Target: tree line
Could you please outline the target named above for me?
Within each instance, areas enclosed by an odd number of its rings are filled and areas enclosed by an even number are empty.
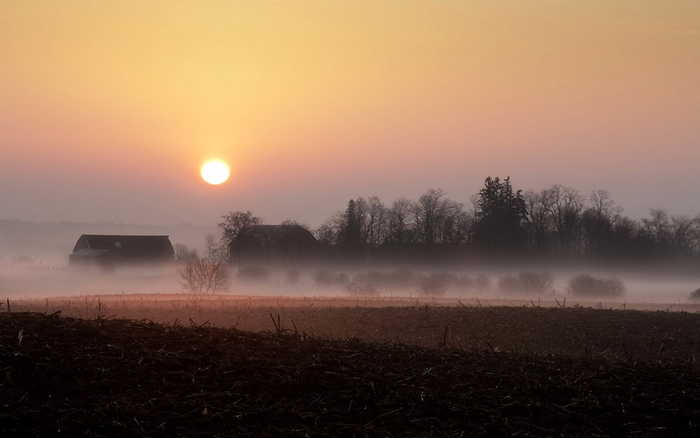
[[[586,196],[576,189],[561,185],[554,185],[539,191],[525,191],[514,188],[510,178],[487,177],[483,186],[467,205],[451,199],[441,189],[429,189],[416,200],[400,198],[387,205],[377,196],[350,198],[344,210],[337,213],[312,232],[332,257],[341,258],[433,259],[449,258],[459,255],[502,258],[508,256],[577,260],[624,260],[632,262],[687,259],[700,258],[700,217],[673,216],[660,209],[652,209],[648,217],[635,219],[623,215],[623,210],[605,190],[597,190]],[[220,225],[227,245],[241,228],[263,222],[250,212],[231,212]]]

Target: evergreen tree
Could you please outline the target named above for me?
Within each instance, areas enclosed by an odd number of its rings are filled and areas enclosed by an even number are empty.
[[[498,177],[487,177],[484,186],[480,191],[477,198],[477,211],[474,238],[477,243],[487,248],[499,250],[514,250],[524,248],[527,236],[524,224],[527,217],[526,203],[521,190],[514,191],[509,177],[502,180]]]
[[[340,244],[349,250],[358,250],[362,245],[362,219],[358,210],[355,200],[351,199],[348,203],[344,216],[344,222],[341,231]]]

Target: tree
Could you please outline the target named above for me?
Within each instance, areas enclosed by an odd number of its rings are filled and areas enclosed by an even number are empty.
[[[440,218],[441,201],[445,194],[441,189],[429,189],[426,193],[420,196],[414,208],[414,213],[417,235],[420,242],[430,247],[435,241],[437,224]]]
[[[320,242],[327,245],[336,245],[340,243],[344,225],[345,215],[342,211],[337,213],[317,228],[313,233],[316,239]]]
[[[362,207],[358,205],[354,199],[350,199],[344,214],[343,221],[340,232],[339,240],[339,244],[350,251],[355,251],[362,247],[363,243],[363,235],[362,237],[363,226]]]
[[[669,253],[670,248],[672,245],[672,228],[670,218],[667,212],[661,209],[652,209],[650,212],[650,217],[642,219],[642,231],[645,238],[647,238],[653,247],[653,251],[660,255]]]
[[[413,207],[413,212],[415,224],[416,237],[419,242],[427,246],[446,243],[459,243],[467,237],[465,228],[470,222],[469,218],[464,211],[462,204],[445,197],[445,192],[440,189],[430,189],[420,197]]]
[[[201,258],[196,256],[188,260],[178,270],[183,287],[187,290],[194,293],[213,293],[223,289],[227,286],[229,277],[225,262],[222,260],[214,260],[207,257]]]
[[[210,234],[206,236],[205,244],[206,248],[206,256],[210,261],[224,262],[227,260],[229,251],[228,252],[228,248],[221,239],[218,242],[213,235]]]
[[[538,251],[543,251],[548,245],[548,237],[552,230],[552,219],[553,197],[551,191],[543,190],[540,192],[528,191],[524,196],[526,204],[527,218],[527,226],[530,245]]]
[[[404,198],[395,200],[388,212],[388,227],[386,240],[390,245],[399,246],[403,246],[409,244],[413,239],[413,224],[409,222],[410,214],[416,208],[413,202]]]
[[[292,219],[284,219],[280,224],[280,225],[285,226],[297,226],[302,228],[308,231],[310,231],[310,230],[309,226],[296,220]]]
[[[503,250],[512,250],[525,248],[526,236],[524,225],[527,219],[526,203],[521,190],[514,191],[509,177],[502,180],[498,177],[487,177],[483,187],[480,191],[476,200],[477,212],[474,234],[475,240],[481,245],[492,249]]]
[[[365,242],[372,247],[377,247],[384,243],[387,235],[387,227],[388,213],[386,208],[380,199],[376,196],[372,196],[367,201],[366,235],[366,239]]]
[[[592,193],[590,197],[590,206],[582,213],[580,221],[583,241],[585,250],[591,255],[605,256],[612,255],[615,251],[613,234],[615,230],[615,222],[619,220],[622,209],[611,198],[608,192],[604,190],[597,190]]]
[[[231,244],[236,238],[242,229],[254,225],[258,225],[262,223],[262,219],[256,216],[251,211],[233,211],[224,216],[223,217],[223,222],[219,223],[219,226],[222,230],[222,243],[226,248],[230,248]]]
[[[194,259],[198,257],[197,250],[188,248],[185,244],[178,243],[174,245],[175,256],[175,260],[179,262],[185,262]]]
[[[194,293],[213,293],[223,289],[228,285],[229,277],[226,264],[228,256],[227,248],[223,246],[221,240],[217,241],[213,235],[207,235],[205,243],[206,249],[206,255],[200,258],[195,250],[190,251],[183,245],[176,245],[176,254],[180,253],[177,260],[182,263],[178,270],[182,285],[187,290]]]
[[[678,255],[689,256],[695,255],[700,249],[700,217],[692,218],[681,216],[675,216],[671,218],[671,237],[674,249]]]
[[[551,215],[552,215],[554,227],[558,237],[560,248],[566,251],[576,252],[580,233],[580,227],[581,213],[584,208],[585,204],[583,196],[575,189],[560,185],[556,185],[548,189],[552,198]]]

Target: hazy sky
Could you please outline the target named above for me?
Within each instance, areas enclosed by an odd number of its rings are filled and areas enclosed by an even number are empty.
[[[429,187],[442,187],[455,199],[467,201],[488,175],[512,176],[515,186],[537,189],[557,182],[582,189],[607,188],[632,216],[644,215],[650,207],[664,207],[681,214],[700,214],[700,0],[518,0],[192,1],[4,0],[0,6],[0,218],[148,223],[214,223],[228,209],[252,209],[271,223],[291,216],[315,225],[343,206],[349,196],[376,194],[387,200],[400,196],[414,197]],[[205,185],[197,174],[202,160],[216,156],[231,162],[233,180],[220,188]]]

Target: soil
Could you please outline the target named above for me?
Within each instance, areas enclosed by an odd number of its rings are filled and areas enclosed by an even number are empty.
[[[501,352],[496,348],[464,350],[422,347],[413,345],[363,342],[355,339],[331,340],[309,337],[274,324],[278,331],[257,333],[199,325],[161,325],[154,322],[98,318],[89,320],[27,312],[0,314],[0,436],[141,436],[145,437],[200,436],[242,437],[263,436],[335,437],[592,436],[700,436],[700,370],[687,354],[670,355],[661,359],[512,352]],[[697,331],[697,319],[680,317],[678,336]],[[634,321],[642,331],[651,322],[639,312]]]

